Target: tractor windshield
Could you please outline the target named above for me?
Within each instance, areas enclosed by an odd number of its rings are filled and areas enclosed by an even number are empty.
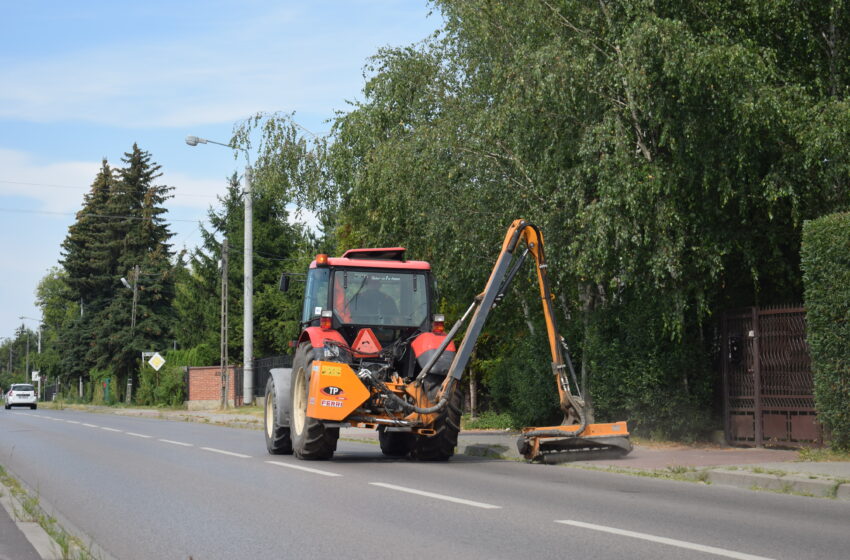
[[[428,287],[426,274],[407,271],[381,271],[336,270],[333,275],[333,290],[332,303],[335,315],[342,324],[395,326],[400,327],[418,327],[426,320],[428,312]]]

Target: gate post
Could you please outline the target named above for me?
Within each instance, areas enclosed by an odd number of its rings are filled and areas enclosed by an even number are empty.
[[[761,373],[759,335],[759,311],[757,307],[752,307],[752,330],[750,334],[752,339],[753,363],[754,416],[755,441],[756,447],[763,447],[763,424],[762,401]]]

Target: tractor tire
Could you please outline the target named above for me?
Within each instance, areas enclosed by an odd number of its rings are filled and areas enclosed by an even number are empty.
[[[31,405],[31,409],[34,410],[38,409],[36,404],[32,404],[34,405]]]
[[[384,455],[388,457],[401,458],[405,457],[410,453],[415,437],[411,432],[395,432],[387,431],[383,426],[379,430],[379,441],[381,450]]]
[[[447,405],[439,414],[433,426],[436,434],[432,436],[417,435],[414,440],[410,455],[415,459],[423,461],[445,461],[452,457],[457,443],[462,411],[463,397],[462,391],[456,383],[454,390]],[[440,376],[427,375],[424,384],[430,398],[434,399],[442,383],[444,378]]]
[[[293,447],[290,435],[290,427],[281,425],[278,420],[278,415],[276,398],[276,390],[273,378],[269,377],[266,388],[264,413],[265,439],[268,452],[274,455],[287,455],[293,453]]]
[[[326,460],[332,458],[336,448],[339,435],[339,428],[327,428],[322,421],[308,417],[306,413],[308,402],[309,378],[312,367],[312,357],[313,349],[310,343],[304,343],[298,347],[293,362],[291,388],[291,401],[290,430],[293,453],[298,459],[313,460]]]

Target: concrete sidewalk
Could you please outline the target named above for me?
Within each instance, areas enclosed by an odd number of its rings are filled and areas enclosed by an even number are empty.
[[[749,489],[762,489],[804,495],[833,498],[850,501],[850,462],[815,462],[798,460],[799,455],[796,451],[764,448],[739,448],[719,446],[651,445],[635,445],[631,453],[623,457],[577,459],[563,464],[576,467],[594,468],[619,472],[650,472],[662,475],[677,475],[682,478]],[[515,446],[519,433],[465,432],[459,438],[459,451],[464,454],[505,459],[521,460]]]
[[[563,464],[571,467],[590,468],[620,472],[650,472],[662,476],[667,475],[748,489],[761,489],[831,498],[850,501],[850,462],[815,462],[799,461],[797,451],[776,449],[728,447],[713,445],[699,446],[646,444],[635,446],[632,452],[625,457],[607,458],[602,457],[584,458]],[[100,407],[85,407],[85,410],[216,424],[262,430],[262,414],[244,414],[237,409],[229,412],[143,409]],[[524,460],[518,453],[516,445],[519,432],[488,430],[463,431],[459,435],[457,452],[464,455],[505,460]],[[377,431],[357,428],[342,428],[340,438],[377,443]]]

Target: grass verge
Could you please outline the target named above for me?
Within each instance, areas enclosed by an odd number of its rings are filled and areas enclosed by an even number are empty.
[[[90,546],[86,546],[78,537],[72,535],[60,526],[55,518],[47,514],[41,507],[39,498],[28,493],[19,482],[0,465],[0,494],[8,492],[13,499],[12,504],[14,516],[18,521],[35,522],[51,537],[58,547],[63,560],[97,560],[97,556],[93,554]]]

